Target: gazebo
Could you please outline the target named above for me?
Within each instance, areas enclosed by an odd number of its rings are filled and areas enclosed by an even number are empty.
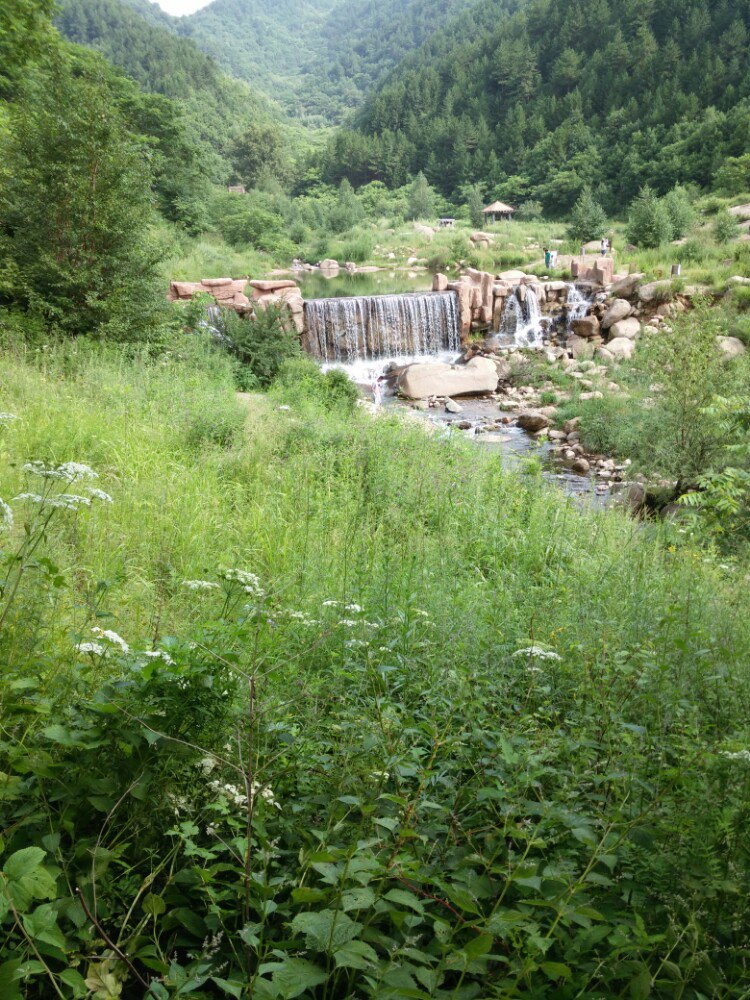
[[[499,221],[510,221],[515,210],[514,208],[500,201],[496,201],[483,209],[485,223],[493,223]]]

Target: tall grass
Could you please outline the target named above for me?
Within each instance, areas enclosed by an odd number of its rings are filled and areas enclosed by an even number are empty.
[[[25,972],[30,996],[44,996],[67,968],[96,968],[139,996],[136,974],[156,977],[153,996],[168,997],[193,977],[195,995],[323,996],[537,996],[636,993],[670,996],[664,964],[677,967],[686,989],[741,996],[749,872],[741,831],[748,791],[742,754],[748,742],[750,623],[743,586],[672,526],[642,526],[620,512],[584,510],[536,477],[505,473],[498,458],[387,416],[376,419],[318,406],[303,386],[236,400],[226,359],[192,339],[155,358],[71,343],[33,352],[7,346],[0,372],[0,408],[19,418],[3,424],[0,496],[8,500],[26,488],[26,460],[87,462],[114,503],[54,519],[43,548],[64,582],[40,599],[30,570],[9,629],[0,632],[5,663],[3,769],[14,790],[4,811],[7,880],[51,851],[60,900],[50,911],[63,937]],[[118,654],[86,666],[74,646],[98,624],[117,630],[134,649],[168,650],[172,665]],[[186,589],[184,580],[215,581],[226,567],[255,573],[265,593],[237,594],[231,573],[219,589]],[[22,920],[9,912],[5,929],[13,958],[33,958]],[[263,802],[236,790],[238,772],[268,791]],[[93,932],[70,892],[79,884],[96,921]],[[129,964],[106,949],[102,932],[130,953]],[[15,857],[31,843],[42,855]]]

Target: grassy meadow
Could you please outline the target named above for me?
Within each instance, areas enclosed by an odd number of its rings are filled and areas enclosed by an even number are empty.
[[[7,344],[0,378],[0,495],[14,514],[2,537],[4,580],[1,600],[3,871],[6,944],[14,956],[0,965],[4,997],[409,997],[746,997],[749,858],[747,852],[750,629],[744,578],[671,524],[638,523],[619,511],[583,510],[535,476],[505,473],[496,458],[393,417],[374,419],[322,393],[320,380],[299,368],[264,395],[236,396],[227,359],[194,337],[176,339],[169,351],[112,348],[81,341],[35,349]]]

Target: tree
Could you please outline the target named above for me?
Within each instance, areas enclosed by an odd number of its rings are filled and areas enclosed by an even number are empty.
[[[689,231],[695,219],[695,213],[688,192],[678,185],[673,188],[664,198],[664,202],[671,225],[673,238],[681,238]]]
[[[568,237],[577,244],[600,238],[606,230],[608,223],[607,217],[602,208],[595,200],[591,191],[588,187],[583,190],[573,208],[567,233]]]
[[[37,57],[49,46],[54,36],[51,29],[50,20],[55,5],[53,0],[4,0],[0,6],[0,93],[7,91],[17,82],[20,73],[28,62]]]
[[[348,180],[344,179],[340,183],[335,204],[331,208],[328,214],[328,225],[335,232],[343,232],[352,228],[365,219],[365,213],[361,203]]]
[[[407,199],[407,216],[411,219],[429,218],[434,214],[435,192],[421,171],[415,178],[409,188]]]
[[[248,187],[254,187],[263,174],[268,174],[277,177],[283,177],[286,167],[282,134],[273,124],[255,123],[247,128],[245,132],[234,141],[230,154],[237,178]]]
[[[737,232],[737,221],[726,209],[722,209],[716,215],[713,228],[716,241],[722,244],[728,242],[736,236]]]
[[[466,196],[466,202],[469,213],[470,223],[476,227],[481,227],[484,222],[484,216],[483,212],[484,206],[484,201],[480,186],[476,184],[469,187]]]
[[[152,216],[148,154],[142,143],[127,131],[107,89],[97,80],[73,74],[69,67],[58,63],[50,75],[29,86],[12,119],[9,154],[11,174],[0,201],[0,240],[6,261],[6,283],[13,297],[69,333],[107,333],[123,337],[144,336],[159,309],[155,290],[157,253],[149,243],[147,230]]]
[[[632,204],[630,210],[627,231],[627,239],[638,247],[647,248],[655,248],[671,240],[673,231],[668,210],[664,202],[658,198],[651,188],[647,186],[642,188],[639,194]]]

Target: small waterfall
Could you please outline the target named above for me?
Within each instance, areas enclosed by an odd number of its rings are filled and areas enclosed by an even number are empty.
[[[305,301],[305,321],[311,350],[326,362],[349,363],[363,359],[405,355],[430,355],[444,350],[459,351],[460,343],[458,300],[455,292],[436,293],[430,292],[357,297],[333,297]]]
[[[580,290],[576,285],[571,283],[568,287],[568,291],[566,303],[566,324],[567,332],[570,333],[572,329],[572,322],[577,319],[583,318],[586,314],[591,302]]]
[[[543,334],[544,330],[539,302],[535,291],[529,286],[517,285],[507,299],[502,316],[500,333],[505,336],[511,338],[518,347],[541,347],[543,340]]]

